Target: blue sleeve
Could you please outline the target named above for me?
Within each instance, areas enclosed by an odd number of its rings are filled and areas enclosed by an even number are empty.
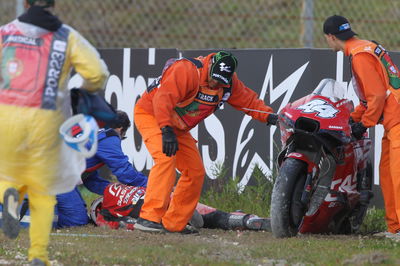
[[[104,190],[110,183],[111,182],[107,180],[100,177],[97,170],[96,171],[92,173],[87,177],[82,180],[84,185],[90,192],[95,193],[101,195],[103,195]]]
[[[141,172],[137,171],[129,161],[127,156],[123,152],[121,146],[121,139],[117,136],[111,136],[99,141],[98,146],[98,150],[96,154],[97,158],[101,159],[109,168],[113,174],[117,177],[118,181],[124,184],[134,186],[147,186],[147,176],[143,175]]]

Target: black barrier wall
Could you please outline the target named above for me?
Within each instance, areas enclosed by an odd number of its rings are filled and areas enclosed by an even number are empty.
[[[304,96],[313,90],[322,78],[332,78],[342,82],[344,86],[348,88],[348,97],[358,104],[358,100],[349,82],[351,78],[349,69],[348,58],[341,53],[335,53],[326,49],[242,49],[240,50],[231,50],[238,58],[238,77],[249,87],[258,93],[263,100],[276,111],[284,107],[287,103]],[[198,146],[204,162],[207,175],[205,185],[205,189],[216,179],[215,170],[223,164],[228,170],[228,177],[239,177],[241,189],[253,182],[251,178],[254,166],[258,165],[267,176],[271,175],[277,153],[280,148],[279,133],[276,127],[268,127],[263,123],[253,120],[242,112],[234,109],[226,104],[223,110],[219,110],[190,132],[198,141]],[[166,60],[173,57],[194,57],[209,54],[213,50],[190,50],[180,51],[173,49],[109,49],[99,50],[109,68],[111,75],[106,87],[105,98],[116,107],[125,111],[129,114],[131,120],[134,120],[133,112],[134,104],[150,83],[160,75]],[[123,149],[138,170],[147,173],[153,163],[135,127],[128,131],[128,139],[123,142]],[[376,170],[378,166],[380,147],[379,139],[371,156]],[[370,132],[373,140],[377,136],[382,136],[382,128]],[[376,206],[382,206],[381,196],[376,196],[375,201]],[[398,61],[399,54],[392,54],[394,61]],[[375,184],[378,184],[377,171],[375,171]]]

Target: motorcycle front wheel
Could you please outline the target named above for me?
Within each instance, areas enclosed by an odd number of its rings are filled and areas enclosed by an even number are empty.
[[[292,158],[287,158],[282,164],[275,182],[272,193],[271,206],[271,226],[273,235],[278,238],[291,237],[297,235],[300,224],[305,213],[306,209],[301,202],[301,197],[303,192],[306,179],[307,170],[307,166],[305,162]]]

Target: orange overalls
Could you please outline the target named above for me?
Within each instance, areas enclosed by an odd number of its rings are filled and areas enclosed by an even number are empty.
[[[356,122],[361,121],[365,127],[372,127],[379,123],[384,126],[385,132],[382,141],[382,151],[380,165],[380,182],[385,204],[386,215],[385,217],[389,232],[394,233],[400,231],[400,168],[397,166],[400,165],[400,105],[392,93],[388,94],[392,88],[389,82],[389,76],[385,68],[376,54],[377,44],[369,41],[353,38],[345,42],[345,56],[351,56],[352,70],[354,78],[355,90],[360,99],[360,103],[351,115]]]
[[[214,54],[210,54],[206,58],[201,57],[197,58],[202,66],[197,66],[189,60],[185,59],[178,60],[162,73],[159,86],[148,92],[144,93],[136,105],[134,115],[135,124],[140,133],[147,148],[154,160],[154,165],[150,172],[144,204],[141,210],[140,217],[158,223],[162,222],[163,226],[170,231],[182,231],[190,219],[199,200],[204,179],[205,171],[200,154],[196,145],[196,141],[188,131],[215,111],[223,98],[231,105],[239,110],[244,107],[263,111],[272,112],[271,108],[265,105],[263,101],[258,98],[256,93],[247,87],[234,75],[232,79],[232,85],[222,86],[215,89],[208,88],[208,80],[210,60]],[[162,151],[162,136],[160,128],[168,125],[173,127],[177,137],[179,148],[175,156],[167,157]],[[257,112],[245,112],[263,123],[267,120],[268,114]],[[171,198],[171,193],[176,180],[176,168],[181,174]],[[225,93],[230,86],[230,97]]]

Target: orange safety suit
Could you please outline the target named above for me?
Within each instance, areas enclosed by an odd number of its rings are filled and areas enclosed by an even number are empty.
[[[383,124],[385,132],[382,141],[382,151],[380,165],[380,183],[385,203],[386,217],[386,222],[388,227],[388,231],[394,233],[400,231],[400,168],[397,166],[400,165],[400,106],[395,97],[390,91],[389,79],[386,70],[381,62],[374,52],[377,46],[374,42],[352,38],[345,42],[345,48],[344,52],[346,56],[351,56],[351,63],[355,90],[360,99],[360,103],[351,115],[355,122],[361,121],[365,127],[372,127],[379,123]]]
[[[205,171],[200,154],[196,145],[196,141],[188,131],[214,112],[224,96],[224,90],[231,85],[222,85],[211,90],[208,85],[210,60],[214,54],[210,54],[206,57],[196,58],[202,63],[202,67],[197,66],[189,60],[183,59],[177,61],[164,71],[161,77],[159,86],[150,91],[145,92],[136,104],[134,115],[135,124],[141,134],[145,144],[154,161],[148,180],[148,185],[144,204],[141,210],[140,217],[158,223],[162,222],[163,226],[170,231],[182,231],[190,219],[199,200],[204,179]],[[271,108],[265,105],[263,101],[258,98],[256,93],[242,83],[235,73],[232,78],[230,96],[226,101],[236,109],[247,108],[268,112],[272,112]],[[172,126],[177,137],[179,148],[175,156],[169,157],[162,152],[162,134],[160,129],[166,126]],[[267,122],[268,114],[254,111],[245,111],[254,118],[263,122]],[[180,171],[181,175],[177,183],[172,197],[170,197],[176,178],[176,168]]]

